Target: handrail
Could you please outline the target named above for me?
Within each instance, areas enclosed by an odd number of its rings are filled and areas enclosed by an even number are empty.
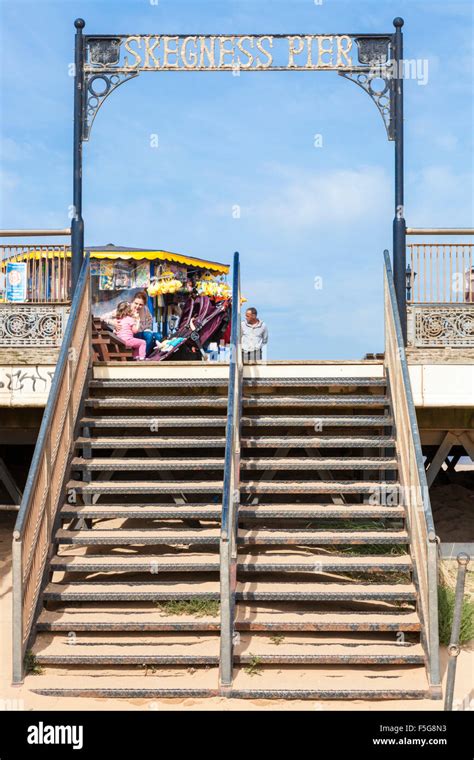
[[[23,677],[23,658],[33,625],[35,612],[39,599],[46,563],[70,454],[72,450],[75,423],[82,400],[86,379],[91,363],[91,324],[89,258],[86,254],[82,267],[44,413],[13,535],[12,557],[13,575],[13,683],[20,683]]]
[[[17,229],[9,230],[0,230],[0,237],[26,237],[59,236],[67,237],[71,235],[71,228],[64,228],[62,229],[45,230],[43,229],[21,230]]]
[[[447,236],[456,235],[465,235],[470,236],[474,235],[474,228],[411,228],[407,227],[405,231],[407,236],[416,235],[449,235]]]
[[[414,578],[418,593],[420,615],[426,635],[422,637],[427,659],[431,687],[438,687],[440,682],[439,660],[438,609],[437,587],[438,579],[437,556],[437,541],[434,524],[412,391],[393,279],[393,275],[388,251],[384,251],[385,269],[384,287],[385,293],[385,363],[390,389],[394,420],[396,429],[400,484],[407,516],[411,550],[414,566]]]
[[[220,594],[221,606],[220,657],[220,684],[223,688],[232,686],[233,665],[235,594],[236,590],[238,513],[240,498],[239,481],[240,459],[240,435],[243,369],[241,348],[240,295],[240,272],[239,253],[235,251],[233,263],[231,334],[231,352],[229,369],[228,405],[227,414],[224,474],[220,543]]]

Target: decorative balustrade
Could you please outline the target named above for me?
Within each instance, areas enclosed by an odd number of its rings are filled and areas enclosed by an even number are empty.
[[[59,347],[62,342],[68,318],[70,307],[63,304],[48,304],[43,305],[35,303],[0,303],[0,347]]]
[[[407,249],[408,266],[407,271],[407,305],[408,345],[416,347],[474,347],[474,244],[428,244],[408,244]]]

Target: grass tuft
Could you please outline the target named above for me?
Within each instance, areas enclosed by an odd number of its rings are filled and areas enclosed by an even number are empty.
[[[262,668],[261,659],[256,655],[249,653],[250,657],[252,658],[250,663],[245,667],[245,671],[248,675],[253,676],[262,675]]]
[[[187,600],[180,600],[160,601],[156,603],[158,609],[167,615],[191,615],[197,617],[205,617],[203,616],[215,617],[219,616],[220,606],[219,600],[207,598],[194,598]]]
[[[30,649],[25,652],[24,664],[27,675],[41,675],[43,672],[43,668],[37,662],[35,654]]]
[[[455,590],[445,585],[439,585],[438,590],[439,633],[440,643],[447,646],[450,642],[453,618],[455,597]],[[463,600],[462,609],[461,625],[459,641],[460,645],[468,643],[474,639],[474,601],[465,596]]]

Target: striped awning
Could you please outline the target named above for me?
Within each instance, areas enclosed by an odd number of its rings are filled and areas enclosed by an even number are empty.
[[[135,249],[109,245],[102,247],[92,247],[86,248],[90,255],[90,259],[127,260],[158,260],[172,262],[225,274],[229,272],[229,266],[221,263],[162,250]],[[62,258],[71,256],[70,250],[55,246],[38,246],[37,248],[20,251],[3,259],[1,264],[31,260]]]

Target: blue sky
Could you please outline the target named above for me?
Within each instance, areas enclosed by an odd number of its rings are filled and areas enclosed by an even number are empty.
[[[87,244],[115,244],[162,248],[230,263],[234,249],[241,251],[243,291],[270,328],[269,359],[359,359],[368,351],[383,350],[382,250],[390,247],[393,212],[393,149],[375,106],[363,91],[333,72],[213,73],[152,73],[143,73],[111,95],[95,119],[91,141],[84,147],[84,215]],[[1,223],[2,228],[65,227],[72,198],[72,81],[67,69],[73,58],[74,18],[83,16],[88,33],[160,34],[187,33],[312,33],[391,32],[394,15],[405,18],[405,58],[428,59],[428,82],[423,86],[412,80],[405,81],[406,215],[408,226],[472,226],[473,84],[472,44],[473,10],[472,2],[360,0],[222,0],[34,0],[1,0]],[[157,134],[160,147],[150,147],[151,136]],[[316,134],[322,135],[322,148],[313,145]],[[237,220],[232,209],[238,205],[242,212]]]

